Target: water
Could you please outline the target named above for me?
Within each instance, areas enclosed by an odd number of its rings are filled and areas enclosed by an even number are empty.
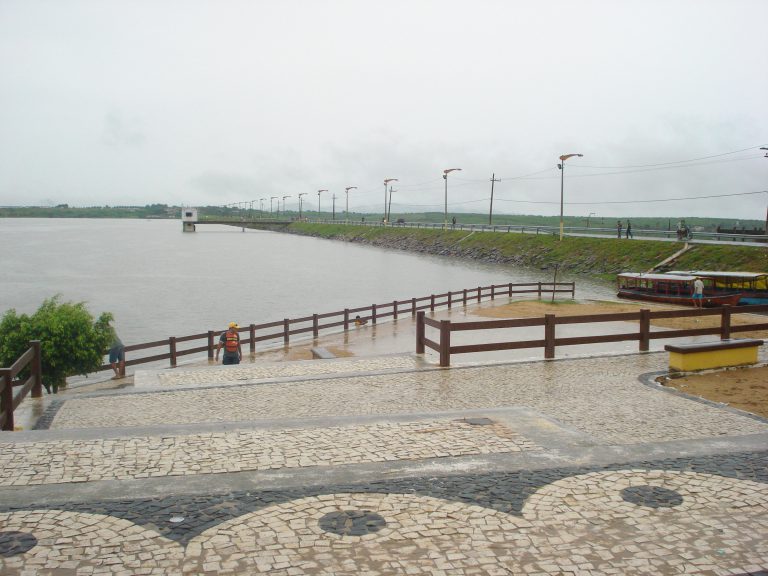
[[[44,299],[59,293],[64,301],[84,301],[94,317],[105,310],[113,313],[118,332],[126,345],[222,329],[231,321],[247,325],[400,300],[459,289],[513,282],[552,281],[551,273],[376,248],[337,241],[222,226],[198,225],[196,233],[182,233],[180,220],[0,219],[0,314],[13,307],[20,313],[33,313]],[[612,289],[577,279],[578,298],[613,298]]]

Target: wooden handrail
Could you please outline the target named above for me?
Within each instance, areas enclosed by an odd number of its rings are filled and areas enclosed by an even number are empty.
[[[420,310],[433,309],[443,306],[450,306],[460,301],[465,305],[471,300],[479,302],[483,299],[493,299],[499,296],[547,292],[575,294],[575,283],[536,282],[515,284],[511,283],[471,288],[403,300],[397,300],[355,308],[349,308],[339,311],[315,314],[258,324],[249,324],[240,328],[241,344],[249,346],[252,353],[257,342],[282,339],[285,344],[289,344],[291,336],[310,333],[316,338],[321,331],[341,327],[347,332],[357,313],[373,325],[379,320],[391,317],[395,319],[401,315],[415,316]],[[125,353],[161,347],[167,348],[168,352],[136,358],[126,359],[125,366],[132,366],[169,359],[171,367],[175,367],[177,357],[207,350],[209,359],[213,357],[219,330],[143,343],[126,345]],[[182,349],[179,344],[204,340],[206,345]],[[104,364],[99,368],[104,371],[110,368],[110,364]],[[461,300],[452,300],[452,295],[462,295]],[[261,332],[272,328],[280,328],[276,331]],[[326,319],[335,319],[330,322],[320,323]],[[297,324],[308,324],[298,328]]]
[[[756,305],[733,307],[727,306],[694,310],[675,310],[653,311],[644,308],[637,312],[568,316],[546,315],[542,317],[466,322],[437,321],[426,317],[423,311],[418,313],[417,320],[417,332],[416,353],[422,354],[426,346],[440,353],[440,367],[450,366],[450,355],[455,354],[527,348],[544,348],[544,358],[555,358],[555,347],[625,341],[639,341],[639,351],[648,351],[650,339],[664,339],[704,335],[719,335],[722,340],[728,339],[731,333],[759,330],[768,330],[768,321],[734,326],[731,320],[733,315],[749,313],[768,313],[768,305]],[[544,325],[544,340],[534,340],[486,343],[467,345],[450,345],[450,332],[486,330]],[[639,332],[561,338],[556,337],[556,325],[605,323],[614,321],[639,321]],[[650,320],[658,318],[683,318],[720,315],[720,327],[682,329],[657,332],[650,332]],[[436,342],[425,337],[425,326],[439,329],[440,339]]]
[[[31,390],[32,397],[42,397],[42,381],[41,350],[40,341],[30,341],[30,347],[8,368],[0,368],[0,428],[4,431],[13,431],[15,426],[14,417],[14,411]],[[15,379],[24,369],[29,369],[30,376],[23,380]],[[20,387],[19,393],[14,396],[13,387]]]

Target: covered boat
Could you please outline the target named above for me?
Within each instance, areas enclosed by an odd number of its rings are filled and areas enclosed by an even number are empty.
[[[743,305],[758,304],[768,304],[768,273],[713,271],[670,271],[666,274],[701,277],[705,284],[710,284],[713,295],[722,292],[741,292],[741,297],[739,303]]]
[[[618,297],[637,300],[642,300],[691,306],[695,305],[693,299],[694,282],[698,277],[693,275],[671,274],[622,273],[617,275],[618,287]],[[725,305],[736,305],[741,297],[741,292],[713,292],[712,281],[702,277],[705,287],[702,305],[706,307],[715,307]]]

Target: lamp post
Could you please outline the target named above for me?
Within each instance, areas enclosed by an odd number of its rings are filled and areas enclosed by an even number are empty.
[[[447,228],[447,190],[448,174],[453,171],[461,171],[461,168],[452,168],[443,170],[443,177],[445,181],[445,193],[444,200],[445,198],[444,209],[444,227]]]
[[[291,195],[287,195],[282,197],[283,203],[283,211],[285,215],[286,209],[285,200],[291,197]]]
[[[390,186],[389,191],[389,204],[387,212],[387,221],[389,221],[391,217],[391,204],[392,194],[394,191],[392,187],[393,186]]]
[[[357,189],[357,187],[351,186],[352,187],[347,187],[345,188],[346,198],[346,221],[349,222],[349,209],[348,211],[349,206],[348,201],[349,197],[348,195],[350,190],[355,189]]]
[[[583,157],[583,154],[575,153],[568,154],[562,155],[558,158],[562,161],[558,166],[561,171],[561,186],[560,209],[560,242],[563,238],[563,198],[564,176],[564,169],[565,161],[572,157]]]
[[[298,197],[299,199],[299,221],[302,221],[302,197],[308,193],[299,193]]]
[[[768,236],[768,208],[767,206],[766,213],[766,220],[765,224],[764,235]],[[768,158],[768,147],[761,147],[760,150],[762,150],[767,151],[764,158]]]
[[[587,218],[587,227],[589,230],[590,226],[590,220],[591,216],[597,214],[593,212],[590,212]]]
[[[272,216],[273,210],[273,205],[272,201],[276,199],[278,199],[278,197],[271,197],[270,200],[270,217]],[[278,211],[279,209],[279,203],[278,205]]]
[[[260,203],[260,218],[263,218],[264,208],[264,201],[267,199],[265,198],[261,198],[259,199]]]
[[[385,193],[384,198],[384,211],[383,220],[385,224],[387,220],[387,189],[389,182],[394,181],[398,181],[398,179],[394,178],[389,178],[384,180],[384,189]]]
[[[318,196],[318,217],[319,219],[320,215],[321,210],[320,209],[321,193],[324,192],[329,191],[325,189],[321,189],[323,190],[318,190],[317,194]]]

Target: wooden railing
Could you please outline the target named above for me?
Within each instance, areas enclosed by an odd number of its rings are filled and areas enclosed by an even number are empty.
[[[511,296],[521,294],[536,294],[539,299],[543,295],[568,294],[571,298],[575,298],[575,283],[560,283],[539,282],[518,284],[511,283],[466,289],[405,300],[401,300],[326,313],[314,314],[298,318],[291,318],[260,324],[252,324],[240,327],[241,343],[249,346],[251,354],[255,352],[257,343],[271,340],[280,341],[287,345],[292,337],[303,334],[310,334],[317,339],[321,330],[326,330],[342,328],[347,331],[357,315],[374,325],[380,320],[388,318],[398,319],[401,315],[415,316],[418,311],[443,307],[450,309],[454,305],[462,305],[503,296]],[[206,352],[209,359],[213,359],[219,335],[223,330],[211,330],[202,333],[125,346],[126,357],[125,366],[132,366],[169,359],[171,367],[177,367],[178,357]],[[147,356],[128,358],[131,353],[164,347],[167,351]],[[203,340],[205,344],[182,349],[181,344]],[[101,370],[109,369],[109,364],[103,364]]]
[[[666,339],[701,335],[718,334],[721,339],[728,339],[732,333],[759,330],[768,330],[768,322],[740,325],[733,325],[730,320],[733,314],[754,313],[768,313],[768,305],[753,305],[734,308],[729,306],[707,309],[654,311],[643,309],[636,312],[573,316],[546,315],[539,317],[484,321],[456,322],[427,318],[424,312],[417,313],[416,353],[423,354],[426,347],[439,352],[439,366],[449,367],[451,354],[532,348],[543,348],[545,359],[554,359],[556,346],[563,346],[628,341],[639,341],[639,351],[648,351],[650,339]],[[544,326],[543,338],[532,340],[510,341],[463,345],[451,345],[452,332],[504,329],[504,328]],[[567,324],[586,324],[618,321],[639,322],[639,330],[633,332],[562,338],[556,337],[556,326]],[[650,323],[653,319],[709,316],[720,315],[720,327],[670,330],[651,332]],[[439,336],[437,341],[426,338],[426,326],[439,330]]]
[[[42,397],[42,379],[40,341],[31,341],[29,349],[18,358],[10,368],[0,368],[0,422],[2,431],[13,431],[15,426],[14,419],[14,411],[31,390],[33,397]],[[18,375],[28,367],[30,375],[25,380],[17,379]],[[17,394],[13,394],[13,388],[20,388]]]

